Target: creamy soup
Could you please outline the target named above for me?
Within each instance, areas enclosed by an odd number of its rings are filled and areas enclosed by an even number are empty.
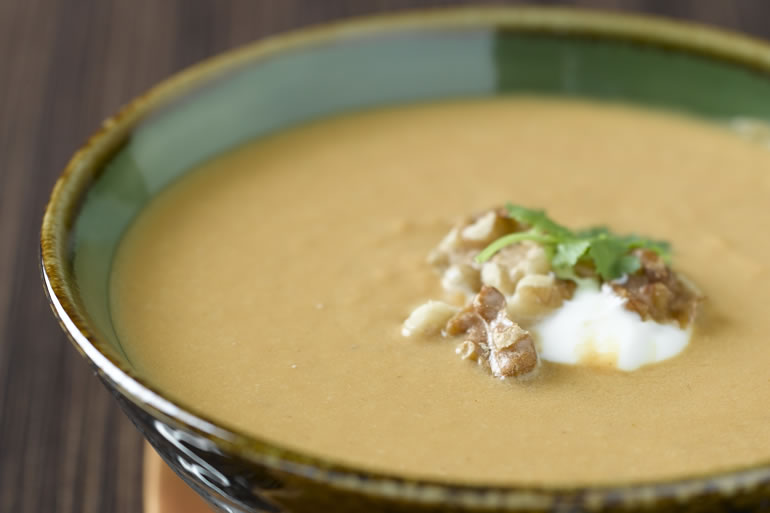
[[[442,103],[372,111],[316,122],[244,146],[208,162],[160,195],[136,220],[118,249],[111,284],[112,312],[123,347],[136,370],[172,397],[226,424],[283,445],[351,464],[394,473],[465,482],[590,483],[652,479],[718,470],[770,460],[770,330],[768,272],[770,241],[764,232],[770,195],[770,151],[721,127],[673,115],[619,106],[528,98]],[[674,267],[697,283],[707,298],[699,312],[691,342],[679,356],[632,372],[545,362],[538,378],[529,381],[499,380],[456,356],[453,345],[441,338],[416,340],[400,335],[403,320],[426,298],[442,297],[439,282],[425,259],[457,217],[507,202],[543,208],[568,226],[607,224],[617,231],[642,233],[672,242]]]

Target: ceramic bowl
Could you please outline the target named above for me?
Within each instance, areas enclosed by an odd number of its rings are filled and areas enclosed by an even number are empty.
[[[126,359],[112,326],[107,301],[108,276],[115,247],[132,218],[162,189],[198,163],[239,144],[315,118],[376,106],[443,99],[530,93],[618,101],[680,111],[721,122],[730,119],[770,120],[770,46],[744,37],[669,21],[577,10],[526,8],[488,8],[434,11],[358,20],[272,38],[203,62],[165,81],[115,115],[75,154],[55,186],[43,222],[41,243],[44,286],[55,314],[76,348],[87,358],[131,420],[166,461],[192,487],[215,507],[228,512],[272,512],[541,511],[746,508],[768,505],[770,496],[770,466],[738,469],[716,475],[688,476],[677,481],[594,486],[479,486],[415,480],[400,476],[369,472],[275,445],[210,419],[193,405],[173,401],[136,373]]]

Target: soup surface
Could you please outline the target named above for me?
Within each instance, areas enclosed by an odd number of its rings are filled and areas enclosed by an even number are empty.
[[[770,343],[768,268],[770,240],[763,232],[770,195],[770,152],[719,127],[673,115],[618,106],[529,98],[431,104],[374,111],[313,123],[245,146],[213,160],[168,189],[143,212],[125,236],[115,260],[111,288],[112,312],[125,350],[136,369],[171,396],[228,425],[294,448],[382,471],[469,482],[572,483],[648,479],[710,471],[770,460]],[[404,339],[399,333],[402,321],[419,302],[441,295],[438,280],[424,260],[455,218],[509,201],[544,209],[569,226],[607,224],[621,232],[639,232],[672,242],[675,267],[696,282],[707,296],[689,348],[674,359],[633,372],[546,364],[537,380],[526,383],[493,379],[477,366],[457,358],[449,341]]]

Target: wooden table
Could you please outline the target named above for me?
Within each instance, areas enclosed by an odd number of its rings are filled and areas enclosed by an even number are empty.
[[[38,270],[37,246],[40,218],[51,186],[71,154],[99,124],[103,118],[159,80],[195,61],[275,32],[334,19],[388,10],[481,2],[443,0],[0,0],[0,512],[93,512],[136,513],[140,511],[141,438],[60,331],[43,296]],[[542,0],[533,4],[568,4],[661,14],[727,27],[770,39],[770,3],[766,0],[594,0],[559,2]]]

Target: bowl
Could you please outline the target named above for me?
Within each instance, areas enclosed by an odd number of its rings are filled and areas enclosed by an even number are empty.
[[[770,465],[692,476],[673,481],[593,486],[485,486],[414,479],[365,470],[282,447],[208,418],[193,405],[175,401],[134,372],[112,327],[107,300],[108,275],[116,246],[133,217],[161,190],[198,163],[239,144],[312,119],[382,105],[523,93],[615,101],[679,111],[721,122],[738,119],[760,125],[770,117],[770,45],[699,26],[656,19],[562,8],[473,8],[421,12],[357,20],[272,38],[203,62],[164,81],[115,115],[74,155],[55,186],[43,220],[41,240],[42,277],[53,311],[78,351],[87,358],[125,412],[171,468],[211,504],[226,512],[271,512],[542,511],[753,508],[770,503]]]

